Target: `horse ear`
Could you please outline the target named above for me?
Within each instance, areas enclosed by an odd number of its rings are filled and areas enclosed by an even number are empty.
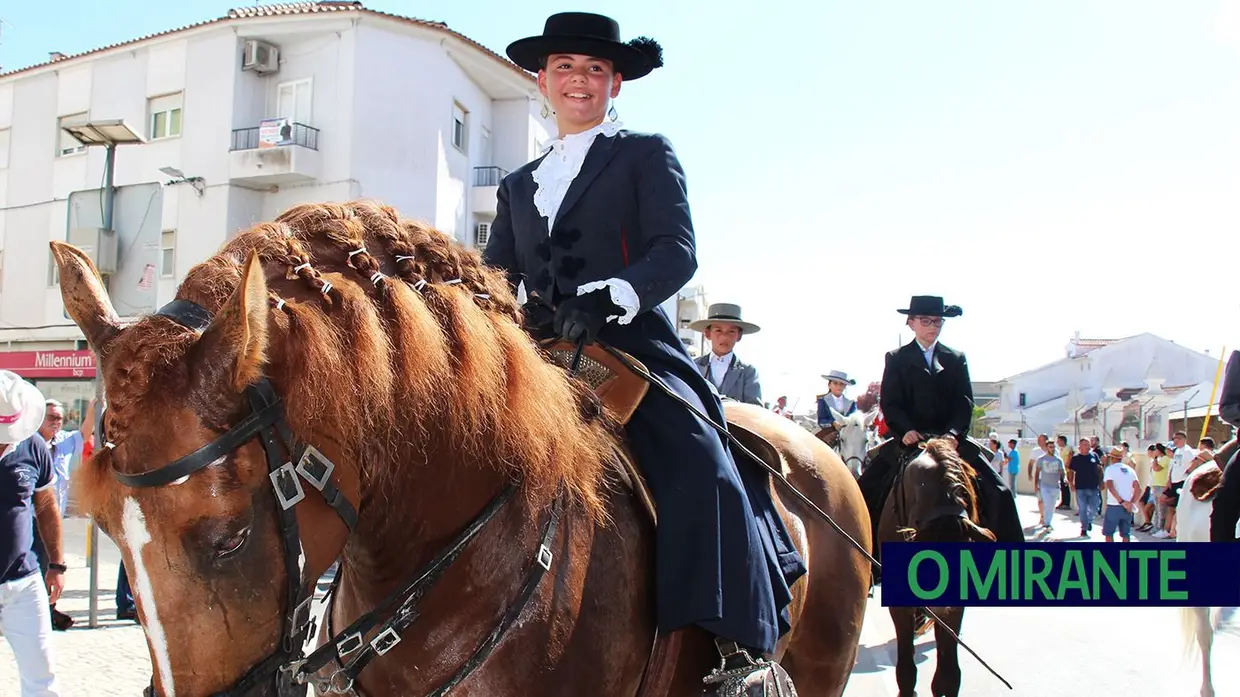
[[[828,407],[834,421],[841,422],[845,421],[845,417],[841,414],[833,407],[830,406]]]
[[[121,329],[119,318],[111,303],[99,272],[89,257],[78,248],[63,242],[53,241],[49,244],[58,269],[60,290],[65,308],[69,315],[82,330],[89,344],[97,355],[102,355],[108,345],[119,333]]]
[[[268,292],[262,267],[257,254],[252,252],[243,268],[241,282],[204,333],[201,343],[199,375],[213,381],[225,381],[223,387],[239,392],[261,379],[267,346]]]
[[[865,413],[864,422],[864,426],[867,428],[871,427],[874,423],[877,417],[878,409],[874,408],[869,411]]]

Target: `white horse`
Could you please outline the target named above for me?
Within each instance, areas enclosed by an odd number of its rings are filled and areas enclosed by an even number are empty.
[[[1200,466],[1188,476],[1181,490],[1180,499],[1176,508],[1177,524],[1177,542],[1210,542],[1210,519],[1213,507],[1213,494],[1205,501],[1199,501],[1192,493],[1193,483],[1202,478],[1215,478],[1221,476],[1219,468],[1213,461]],[[1211,653],[1215,634],[1220,626],[1224,608],[1190,607],[1181,609],[1181,624],[1185,655],[1192,655],[1194,638],[1202,660],[1202,683],[1200,693],[1201,697],[1215,697],[1216,693],[1212,682]]]
[[[855,477],[859,477],[869,449],[870,439],[868,433],[876,418],[878,410],[874,408],[868,412],[854,411],[847,417],[842,415],[832,407],[829,407],[832,419],[841,424],[836,450],[846,465],[853,473]]]

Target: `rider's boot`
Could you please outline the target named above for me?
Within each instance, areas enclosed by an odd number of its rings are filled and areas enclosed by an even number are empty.
[[[716,637],[715,644],[721,658],[721,665],[704,678],[706,697],[796,697],[796,690],[789,675],[779,664],[762,657],[761,652],[743,647],[734,642]]]

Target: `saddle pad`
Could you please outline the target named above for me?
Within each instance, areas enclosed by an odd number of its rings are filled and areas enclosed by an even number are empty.
[[[622,425],[627,424],[649,389],[649,383],[608,351],[593,344],[584,348],[576,377],[591,388],[609,414]],[[562,340],[549,340],[540,343],[550,360],[566,370],[570,368],[576,348],[573,344]],[[630,362],[644,369],[641,363],[630,355],[617,351]]]

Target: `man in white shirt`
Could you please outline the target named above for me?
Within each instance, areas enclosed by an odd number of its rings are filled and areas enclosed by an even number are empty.
[[[1168,505],[1168,537],[1173,538],[1177,536],[1176,511],[1180,493],[1197,453],[1194,449],[1187,445],[1187,434],[1183,431],[1176,431],[1173,436],[1173,451],[1168,489],[1163,493]]]
[[[1116,445],[1107,456],[1108,463],[1103,473],[1106,505],[1103,524],[1103,534],[1106,542],[1114,542],[1114,534],[1118,531],[1124,543],[1130,542],[1133,514],[1141,494],[1137,474],[1131,467],[1123,462],[1124,450]]]

